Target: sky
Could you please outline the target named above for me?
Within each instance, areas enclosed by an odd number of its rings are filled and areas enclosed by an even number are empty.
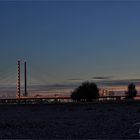
[[[128,79],[130,82],[133,79],[140,79],[140,17],[139,19],[140,11],[140,1],[113,1],[113,2],[104,0],[102,1],[60,1],[55,1],[0,1],[0,79],[0,84],[16,84],[16,66],[17,60],[21,60],[22,65],[21,69],[23,69],[23,62],[27,60],[28,76],[28,84],[72,84],[84,81],[115,80],[121,80]]]

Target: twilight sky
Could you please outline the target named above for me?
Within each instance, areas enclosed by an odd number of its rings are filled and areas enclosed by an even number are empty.
[[[30,83],[47,83],[51,84],[58,83],[73,83],[81,81],[92,80],[97,78],[102,79],[108,78],[115,79],[131,79],[140,78],[140,6],[140,2],[130,2],[126,1],[122,2],[108,2],[104,0],[103,2],[91,1],[87,2],[83,1],[72,2],[56,1],[50,2],[46,1],[38,2],[40,1],[20,2],[4,2],[0,1],[0,65],[1,63],[0,72],[0,83],[12,83],[16,82],[16,61],[19,59],[23,61],[26,60],[28,65],[28,73],[29,77],[28,79]]]

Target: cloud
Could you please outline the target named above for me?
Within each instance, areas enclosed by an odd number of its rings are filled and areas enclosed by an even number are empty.
[[[112,76],[99,76],[95,77],[92,77],[92,79],[99,80],[110,80]]]
[[[105,86],[126,86],[130,83],[133,83],[137,85],[140,85],[140,79],[122,79],[118,80],[110,80],[104,81],[100,81],[97,83]]]

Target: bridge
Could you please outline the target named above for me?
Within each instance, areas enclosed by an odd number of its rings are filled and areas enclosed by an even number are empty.
[[[8,66],[0,69],[0,98],[22,98],[23,96],[28,97],[42,96],[51,95],[53,96],[58,95],[70,95],[70,91],[68,88],[70,87],[63,87],[63,84],[58,85],[50,84],[49,81],[53,81],[56,79],[57,82],[59,80],[54,76],[46,72],[44,73],[39,73],[36,67],[37,66],[32,65],[32,64],[27,65],[26,63],[26,61],[18,61],[17,64],[17,73],[15,65],[13,66]],[[28,67],[27,72],[26,71],[26,64]],[[48,79],[48,80],[45,79],[49,78]],[[45,78],[46,77],[48,78]]]

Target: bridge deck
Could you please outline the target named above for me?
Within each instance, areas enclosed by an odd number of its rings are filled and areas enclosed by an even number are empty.
[[[13,98],[0,98],[0,104],[17,104],[19,103],[26,104],[24,103],[29,104],[34,104],[41,103],[56,102],[72,102],[71,98],[69,96],[65,97],[67,96],[59,96],[57,97],[35,97],[37,98],[33,97],[29,97]],[[109,101],[107,100],[111,101],[109,100],[116,101],[124,101],[124,100],[126,96],[101,96],[103,97],[99,97],[97,101]],[[133,99],[138,100],[140,101],[140,95],[138,96],[137,96]]]

